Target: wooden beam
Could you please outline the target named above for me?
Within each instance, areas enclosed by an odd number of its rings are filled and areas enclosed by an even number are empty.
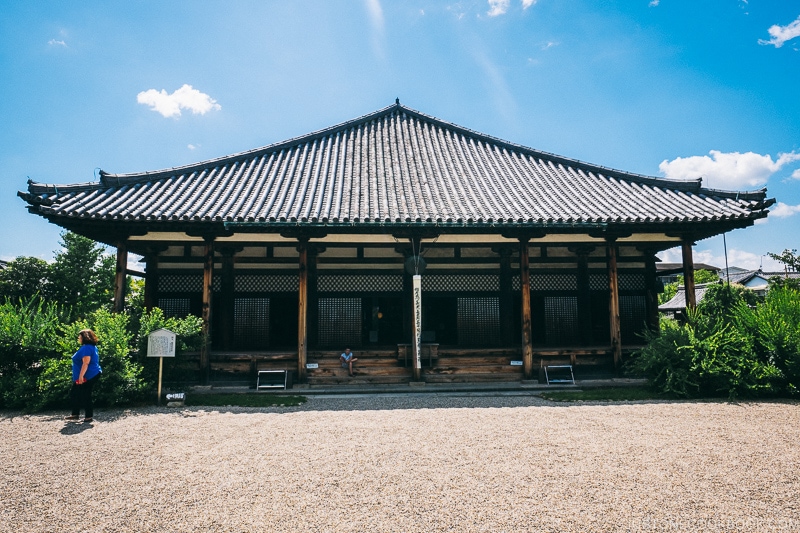
[[[607,262],[609,286],[609,313],[610,337],[611,347],[615,369],[619,370],[621,362],[622,345],[621,340],[620,308],[619,297],[619,286],[618,279],[616,238],[607,238]]]
[[[127,278],[126,274],[127,270],[127,245],[125,241],[119,241],[117,244],[115,282],[114,292],[113,313],[119,313],[124,312],[126,286]]]
[[[521,337],[523,364],[523,371],[524,379],[528,380],[532,378],[533,370],[532,325],[531,312],[531,296],[529,262],[529,244],[528,239],[523,237],[519,239],[520,243],[520,262],[521,316],[521,324],[522,328]]]
[[[298,300],[298,365],[297,374],[299,383],[304,383],[306,380],[306,372],[308,332],[307,324],[308,310],[308,238],[300,238],[298,246],[299,258],[299,265],[298,277],[299,281]]]
[[[682,253],[684,280],[685,300],[688,308],[695,309],[697,304],[696,301],[693,258],[692,251],[693,243],[691,239],[684,238],[682,241]]]
[[[200,364],[201,384],[207,385],[210,378],[210,355],[211,341],[210,337],[211,327],[211,304],[213,280],[214,256],[213,237],[205,239],[204,252],[204,261],[202,295],[202,335],[203,339],[200,354]]]

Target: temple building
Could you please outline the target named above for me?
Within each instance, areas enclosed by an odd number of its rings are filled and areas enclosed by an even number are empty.
[[[737,192],[702,188],[700,180],[676,181],[609,169],[520,146],[424,114],[397,103],[374,113],[293,139],[249,151],[171,169],[125,174],[100,173],[98,182],[57,185],[29,182],[27,190],[19,193],[31,212],[71,231],[116,247],[118,260],[117,307],[123,306],[127,253],[144,256],[147,307],[160,306],[168,315],[202,315],[209,342],[197,359],[199,380],[207,382],[227,370],[286,365],[300,382],[336,375],[332,365],[308,365],[314,361],[335,361],[346,344],[364,355],[393,361],[392,380],[435,380],[444,376],[502,376],[506,379],[531,379],[542,365],[555,360],[619,367],[628,349],[641,343],[640,332],[658,325],[656,253],[682,245],[687,305],[693,305],[692,245],[699,240],[747,226],[768,215],[767,191]],[[421,274],[423,370],[418,376],[406,362],[413,329],[412,277]]]

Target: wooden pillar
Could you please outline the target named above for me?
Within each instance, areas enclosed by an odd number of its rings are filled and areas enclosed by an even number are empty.
[[[310,247],[308,251],[308,276],[307,280],[308,292],[308,303],[307,324],[308,338],[307,342],[310,347],[318,345],[318,333],[319,311],[317,281],[317,272],[318,256],[319,250],[315,247]]]
[[[588,257],[594,247],[583,246],[576,249],[577,259],[577,293],[579,336],[582,345],[586,346],[592,344],[592,335],[593,331],[591,301],[591,292],[589,271],[588,264]]]
[[[514,345],[513,334],[514,330],[513,325],[513,302],[511,260],[512,250],[506,247],[504,247],[499,250],[500,255],[499,312],[501,344],[505,346]]]
[[[402,296],[403,330],[403,335],[404,343],[410,343],[412,338],[413,306],[413,298],[412,275],[404,269],[402,276]]]
[[[531,308],[531,295],[529,261],[529,247],[528,238],[520,238],[520,278],[521,300],[521,319],[522,325],[521,339],[523,363],[523,369],[524,379],[528,380],[532,378],[533,367],[532,331]]]
[[[145,275],[144,298],[144,307],[148,312],[158,305],[158,285],[159,281],[158,266],[158,252],[148,252],[145,256]]]
[[[114,292],[113,313],[120,313],[124,311],[127,275],[127,245],[125,241],[120,241],[117,245],[115,281]]]
[[[650,331],[658,331],[659,327],[658,296],[658,284],[655,253],[651,250],[644,250],[645,256],[646,315],[647,327]]]
[[[609,313],[610,337],[611,347],[615,369],[619,369],[621,362],[621,352],[622,348],[621,337],[620,312],[617,260],[616,238],[607,238],[607,263],[609,286]]]
[[[211,304],[213,280],[214,256],[213,238],[205,238],[204,251],[204,260],[202,294],[202,335],[203,339],[200,354],[200,373],[201,383],[206,386],[209,382],[210,376],[211,323]]]
[[[298,276],[299,280],[298,301],[298,366],[297,370],[298,382],[303,383],[306,381],[307,348],[308,336],[307,326],[308,308],[308,238],[301,238],[298,245],[299,259],[299,267]]]
[[[221,289],[221,305],[218,310],[221,315],[218,319],[220,328],[222,349],[229,350],[234,349],[234,330],[235,284],[234,259],[235,249],[231,248],[225,248],[221,250],[222,256]]]
[[[685,300],[688,308],[696,309],[696,300],[694,274],[694,268],[692,250],[693,243],[691,239],[685,238],[682,241],[682,253],[684,280]]]

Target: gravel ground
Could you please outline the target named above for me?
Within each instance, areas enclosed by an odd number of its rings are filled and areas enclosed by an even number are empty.
[[[169,531],[364,531],[377,532],[486,531],[705,531],[799,531],[800,525],[800,406],[796,403],[653,403],[555,404],[530,396],[447,396],[411,395],[400,397],[310,398],[308,404],[293,408],[151,408],[99,411],[93,425],[63,422],[63,412],[31,416],[0,412],[0,531]]]

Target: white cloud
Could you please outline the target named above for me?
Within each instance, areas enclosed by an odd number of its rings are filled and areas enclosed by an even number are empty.
[[[774,208],[772,208],[770,212],[770,216],[774,216],[780,218],[784,218],[792,216],[800,212],[800,205],[789,205],[782,202],[777,202]]]
[[[783,271],[783,264],[766,255],[760,255],[747,251],[735,249],[728,249],[728,265],[731,267],[738,267],[750,270],[756,270],[760,268],[767,272]],[[693,249],[693,259],[694,263],[702,263],[720,268],[725,268],[725,255],[716,255],[710,250],[701,250]],[[676,247],[657,254],[660,259],[664,262],[673,263],[682,263],[682,255],[680,247]]]
[[[373,28],[379,29],[383,30],[384,22],[383,11],[379,0],[365,0],[365,4],[370,17]]]
[[[777,48],[782,47],[785,42],[795,38],[800,37],[800,15],[797,19],[786,26],[773,25],[767,30],[772,39],[767,40],[759,39],[759,44],[764,45],[773,45]]]
[[[796,169],[792,174],[791,177],[795,179],[800,179],[800,169]]]
[[[48,41],[48,45],[55,46],[60,46],[67,47],[66,41],[62,40],[51,39]]]
[[[374,54],[379,58],[384,58],[384,47],[385,33],[384,28],[384,17],[382,8],[379,0],[364,0],[369,15],[372,32],[372,46]]]
[[[693,156],[685,158],[679,157],[671,161],[663,160],[658,169],[668,178],[689,179],[704,178],[704,186],[723,189],[737,189],[758,187],[766,183],[770,176],[781,169],[785,165],[800,159],[800,153],[791,152],[782,154],[774,162],[770,155],[762,155],[751,152],[744,153],[734,152],[728,153],[712,150],[710,156]]]
[[[191,87],[191,85],[185,84],[171,94],[167,94],[165,90],[158,91],[153,89],[141,92],[137,95],[137,101],[138,103],[150,106],[152,110],[157,111],[165,117],[177,117],[181,115],[181,109],[185,109],[189,110],[194,114],[204,114],[212,110],[218,110],[222,108],[213,98]]]
[[[659,6],[660,2],[660,0],[651,0],[649,3],[649,7],[655,7]]]
[[[488,16],[493,17],[501,15],[506,13],[509,7],[510,0],[488,0],[490,10],[487,12]]]
[[[559,43],[551,41],[548,41],[548,42],[544,44],[541,46],[541,50],[547,50],[553,47],[558,45]]]
[[[188,144],[187,147],[188,149],[193,150],[197,149],[199,147],[196,145],[192,144]]]
[[[522,0],[522,4],[523,10],[527,9],[538,2],[538,0]]]

